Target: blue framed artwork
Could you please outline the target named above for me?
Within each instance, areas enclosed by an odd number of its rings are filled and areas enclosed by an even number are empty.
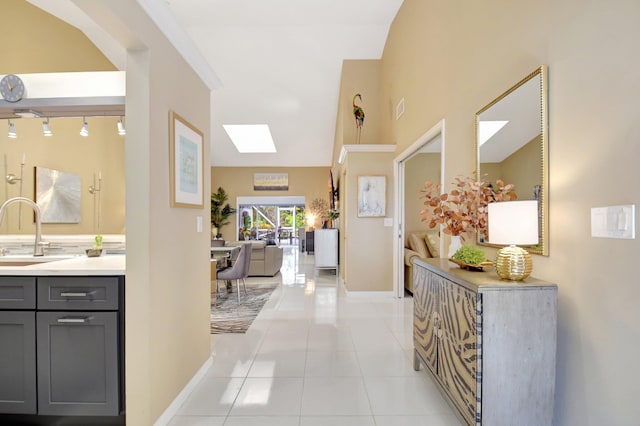
[[[204,208],[203,178],[204,180],[203,133],[178,114],[171,110],[170,115],[170,184],[171,190],[170,207]]]

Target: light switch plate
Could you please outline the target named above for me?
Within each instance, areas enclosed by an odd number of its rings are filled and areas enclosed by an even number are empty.
[[[203,220],[202,216],[197,216],[196,219],[196,224],[198,234],[203,232]]]
[[[384,227],[389,227],[393,226],[393,218],[384,218]]]
[[[591,237],[623,239],[635,239],[635,205],[622,205],[599,207],[593,207],[591,210]]]

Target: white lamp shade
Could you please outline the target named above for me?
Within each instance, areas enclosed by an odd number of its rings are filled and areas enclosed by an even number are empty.
[[[533,245],[539,243],[538,222],[538,201],[532,200],[525,201],[515,201],[488,203],[488,231],[489,243],[493,244],[510,245]]]

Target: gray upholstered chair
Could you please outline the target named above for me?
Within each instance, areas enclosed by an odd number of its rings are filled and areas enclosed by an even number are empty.
[[[240,302],[240,280],[242,280],[245,293],[245,295],[247,294],[246,287],[246,279],[248,276],[249,267],[251,258],[251,246],[247,244],[241,246],[239,254],[235,263],[231,267],[217,273],[216,288],[218,292],[218,280],[236,280],[237,283],[238,303]]]

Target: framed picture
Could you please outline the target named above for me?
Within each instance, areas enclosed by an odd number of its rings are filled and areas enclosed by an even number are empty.
[[[288,173],[254,173],[254,191],[284,191],[288,190]]]
[[[41,223],[80,223],[81,217],[81,179],[80,175],[42,167],[36,166],[35,171],[36,202],[40,208],[41,212]]]
[[[203,178],[204,180],[203,133],[175,112],[170,111],[170,207],[204,208]]]
[[[384,217],[386,213],[386,176],[358,176],[358,217]]]

